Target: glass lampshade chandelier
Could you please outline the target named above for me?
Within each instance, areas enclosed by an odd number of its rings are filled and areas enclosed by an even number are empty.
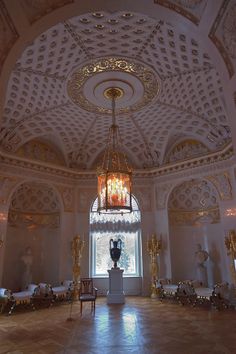
[[[119,213],[120,214],[132,212],[131,196],[132,178],[132,171],[128,164],[126,156],[122,151],[121,144],[121,138],[119,128],[116,123],[115,108],[115,104],[116,100],[123,96],[123,90],[114,87],[112,88],[108,88],[104,93],[105,97],[111,100],[112,104],[112,124],[109,130],[108,140],[101,166],[99,166],[97,170],[98,178],[98,207],[97,211],[100,213],[105,212]]]

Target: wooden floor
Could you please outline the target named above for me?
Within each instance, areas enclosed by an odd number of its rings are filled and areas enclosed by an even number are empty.
[[[236,354],[236,311],[232,310],[217,311],[201,307],[193,308],[189,306],[184,306],[166,301],[162,303],[157,300],[141,297],[126,297],[126,303],[122,305],[106,305],[106,298],[98,298],[96,304],[96,312],[94,316],[90,313],[90,305],[85,303],[82,318],[79,313],[79,303],[74,303],[72,309],[73,322],[67,320],[70,316],[70,304],[57,305],[52,307],[35,311],[18,311],[10,316],[0,315],[0,353],[12,353],[16,354],[25,353],[45,353],[122,354],[131,353],[154,354]]]

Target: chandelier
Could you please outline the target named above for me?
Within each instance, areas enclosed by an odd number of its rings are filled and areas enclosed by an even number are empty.
[[[97,170],[98,178],[98,207],[97,211],[100,213],[105,213],[109,212],[122,214],[132,212],[131,196],[132,176],[131,168],[129,167],[125,153],[122,152],[120,131],[118,125],[116,124],[115,105],[116,100],[123,96],[123,89],[112,87],[114,88],[109,88],[104,91],[104,96],[112,101],[112,124],[110,128],[105,152],[100,167],[99,165]]]

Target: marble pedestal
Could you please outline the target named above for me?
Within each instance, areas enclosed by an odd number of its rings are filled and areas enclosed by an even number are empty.
[[[119,268],[113,268],[109,270],[108,269],[109,277],[109,290],[107,293],[107,304],[121,304],[125,303],[125,297],[123,289],[123,274],[124,270]]]

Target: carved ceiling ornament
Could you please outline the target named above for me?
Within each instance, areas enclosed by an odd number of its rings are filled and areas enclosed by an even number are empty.
[[[233,198],[232,188],[231,181],[230,177],[228,172],[222,172],[224,173],[214,174],[216,175],[207,176],[207,179],[212,182],[217,189],[221,200],[232,200]]]
[[[73,71],[70,75],[67,84],[67,91],[70,98],[74,103],[87,111],[102,114],[111,114],[111,102],[102,96],[105,90],[114,85],[123,91],[123,95],[121,99],[117,100],[117,114],[132,112],[139,110],[149,104],[157,97],[160,90],[160,81],[156,72],[145,64],[137,61],[138,60],[116,57],[109,57],[101,59],[95,60]],[[103,98],[104,102],[100,99],[103,105],[99,105],[99,100],[96,100],[97,96]],[[89,93],[86,92],[86,85],[89,89]],[[91,97],[91,91],[95,95]]]
[[[96,155],[102,151],[110,122],[108,114],[95,114],[82,108],[71,101],[66,90],[67,78],[77,68],[81,68],[92,62],[94,58],[132,58],[138,65],[142,65],[156,77],[156,72],[160,76],[161,88],[157,100],[153,100],[134,114],[132,119],[131,114],[117,117],[125,150],[139,171],[145,167],[147,173],[157,167],[163,167],[162,171],[154,172],[159,175],[193,167],[217,162],[214,156],[188,164],[184,161],[181,166],[163,166],[163,157],[171,134],[182,134],[187,137],[194,137],[209,146],[212,152],[218,151],[220,160],[222,135],[226,134],[229,142],[228,120],[222,97],[223,90],[220,78],[211,59],[211,53],[207,53],[204,46],[195,35],[182,26],[178,27],[169,22],[161,21],[140,13],[126,13],[119,11],[112,13],[103,11],[96,13],[87,13],[57,24],[41,34],[25,48],[12,71],[7,87],[3,118],[3,128],[0,135],[1,148],[13,154],[25,142],[50,134],[50,139],[59,141],[71,169],[79,169],[89,173]],[[120,84],[135,99],[131,106],[139,105],[144,95],[143,85],[138,77],[127,72],[113,71],[115,82]],[[100,83],[101,75],[109,75],[106,70],[93,76],[97,81],[91,77],[86,80],[81,90],[88,103],[96,106],[97,99],[102,99],[103,89],[94,94],[88,95],[88,87],[105,88]],[[31,166],[34,170],[41,169],[55,171],[56,166],[51,167],[41,164],[18,161],[14,160],[12,155],[11,161],[19,166]],[[131,82],[140,85],[140,95],[133,93]],[[125,102],[121,98],[117,104],[117,108],[125,109]],[[105,97],[99,107],[109,110],[109,102],[105,105]],[[71,172],[59,169],[55,173],[63,174]],[[124,75],[122,81],[115,75]],[[102,82],[104,86],[106,82],[104,76]],[[124,80],[124,76],[130,80]]]

